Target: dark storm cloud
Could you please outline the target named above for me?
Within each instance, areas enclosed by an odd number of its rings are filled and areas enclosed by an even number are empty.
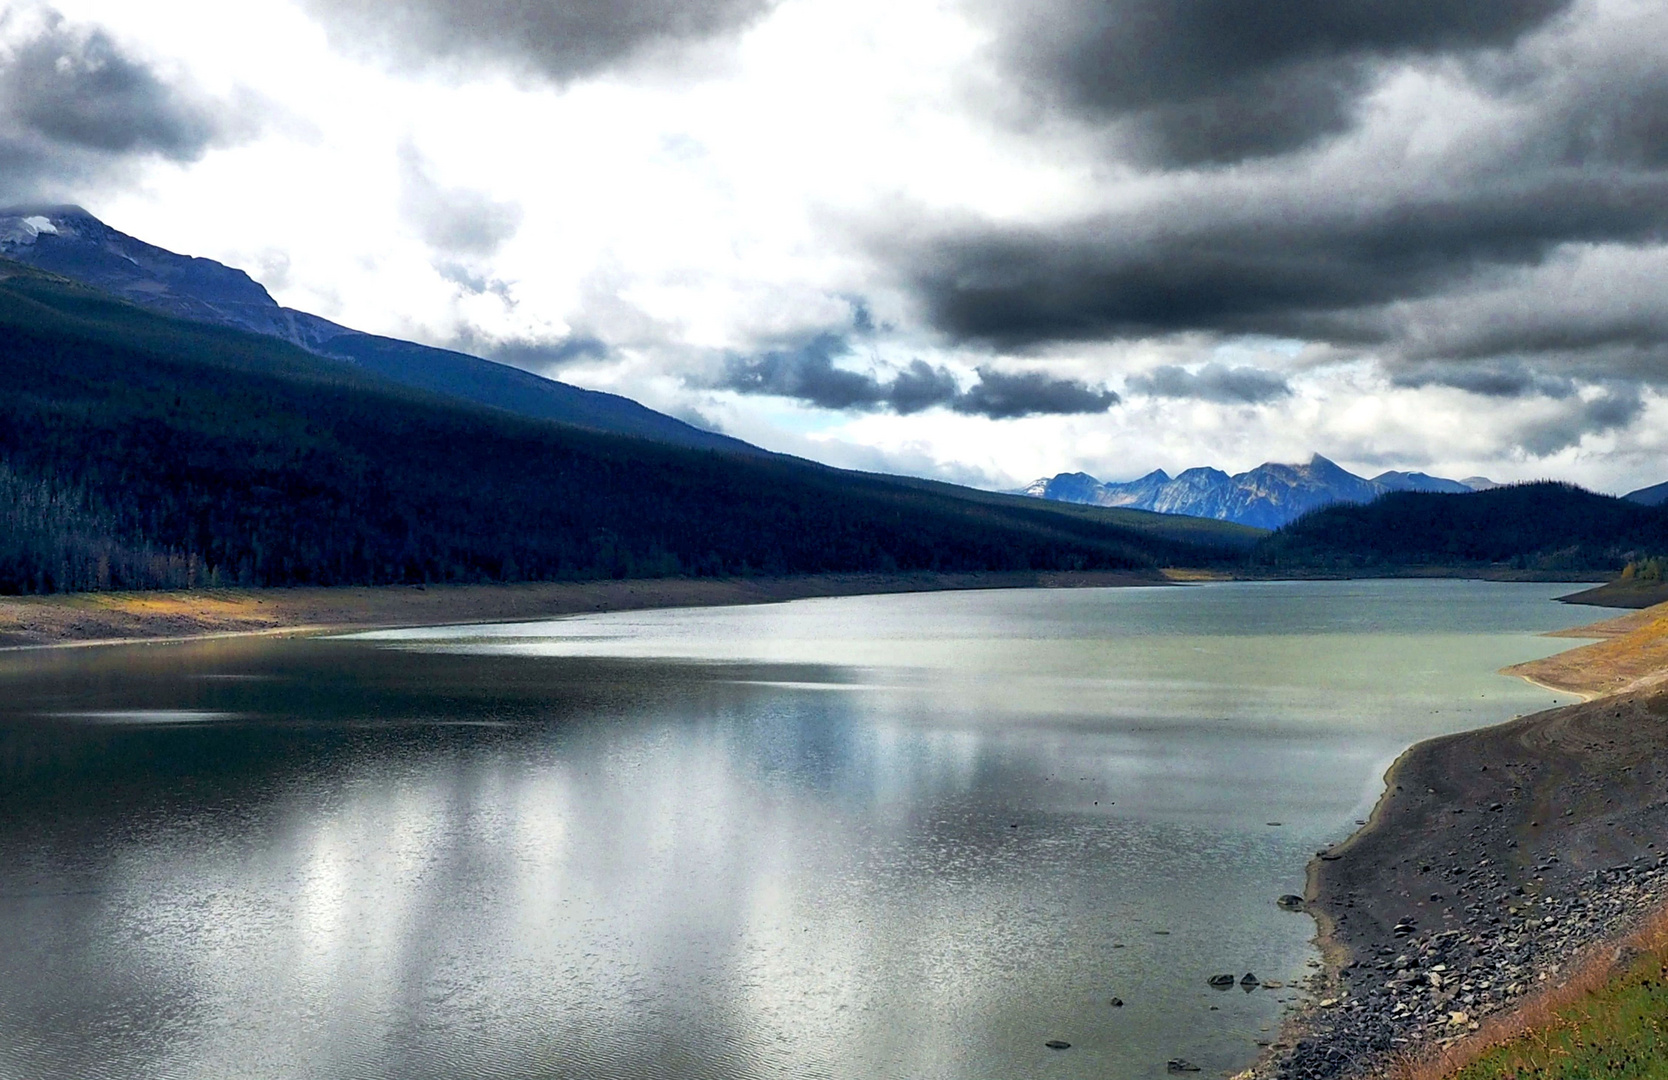
[[[1419,362],[1396,370],[1390,375],[1393,385],[1405,387],[1448,386],[1486,397],[1511,398],[1539,396],[1565,400],[1576,394],[1578,387],[1574,379],[1539,370],[1521,361],[1451,362]]]
[[[1447,385],[1486,397],[1557,399],[1558,415],[1524,434],[1524,447],[1539,452],[1637,418],[1642,385],[1668,386],[1668,294],[1656,287],[1668,265],[1668,8],[1622,0],[1504,4],[1125,2],[1052,1],[1043,9],[988,0],[1002,34],[995,49],[1031,92],[1100,137],[1084,145],[1109,167],[1098,210],[1038,223],[938,218],[923,210],[875,229],[871,248],[901,271],[933,323],[953,341],[1018,352],[1047,350],[1061,343],[1249,335],[1307,340],[1378,360],[1394,386]],[[1163,368],[1129,381],[1131,391],[1232,400],[1236,391],[1220,379]],[[1357,109],[1355,95],[1369,88],[1379,95],[1372,110]]]
[[[935,368],[916,358],[906,367],[898,372],[885,388],[884,403],[900,414],[910,414],[938,405],[944,405],[959,411],[970,411],[960,407],[964,400],[957,381],[951,373],[941,368]]]
[[[1093,340],[1201,330],[1372,342],[1394,332],[1353,318],[1361,309],[1437,292],[1468,280],[1482,267],[1533,264],[1568,242],[1626,242],[1660,234],[1668,224],[1668,172],[1626,174],[1551,169],[1533,175],[1501,174],[1457,191],[1415,192],[1374,205],[1308,203],[1279,190],[1232,193],[1254,201],[1248,210],[1220,211],[1201,201],[1181,198],[1123,216],[1108,216],[1047,229],[978,225],[941,234],[901,252],[937,324],[955,336],[1016,348],[1057,340]]]
[[[1668,34],[1668,13],[1659,5],[1591,0],[1585,6],[1585,18],[1574,20],[1560,32],[1542,35],[1532,46],[1492,57],[1475,65],[1473,75],[1501,101],[1533,108],[1516,126],[1516,133],[1525,139],[1525,159],[1576,166],[1607,164],[1633,169],[1660,169],[1668,164],[1668,64],[1663,35]]]
[[[1626,259],[1600,269],[1613,278],[1610,292],[1595,295],[1594,289],[1578,289],[1558,274],[1533,275],[1508,293],[1503,304],[1493,297],[1443,297],[1421,304],[1402,305],[1395,322],[1378,321],[1382,329],[1402,332],[1395,340],[1395,355],[1385,358],[1394,382],[1401,385],[1448,384],[1490,396],[1519,396],[1530,393],[1559,396],[1558,387],[1572,393],[1575,380],[1596,382],[1622,377],[1661,387],[1668,386],[1668,309],[1657,285],[1668,266],[1668,251],[1659,257]]]
[[[995,27],[998,60],[1036,100],[1088,124],[1115,124],[1124,143],[1135,143],[1151,161],[1224,162],[1291,150],[1350,126],[1356,100],[1384,64],[1400,59],[1460,54],[1506,45],[1569,6],[1570,0],[1287,0],[1277,3],[1211,0],[972,0],[972,9]]]
[[[848,340],[836,334],[821,334],[794,348],[769,351],[752,358],[733,357],[728,361],[720,386],[743,393],[788,397],[829,409],[876,408],[887,402],[887,387],[872,376],[835,367],[833,360],[851,351]],[[952,378],[950,394],[957,389]],[[937,402],[928,401],[922,408]]]
[[[187,87],[163,78],[147,64],[124,53],[103,30],[71,23],[47,8],[18,8],[0,16],[0,198],[9,201],[53,196],[76,184],[105,176],[127,162],[150,156],[190,162],[249,123],[232,107],[204,99]]]
[[[775,0],[307,0],[307,6],[348,45],[382,50],[404,62],[422,64],[437,61],[498,62],[560,81],[595,73],[639,56],[672,46],[715,38],[742,28],[771,8]]]
[[[1579,379],[1520,360],[1493,359],[1479,362],[1427,361],[1404,366],[1391,371],[1391,384],[1406,387],[1447,386],[1494,399],[1539,399],[1554,406],[1550,411],[1518,424],[1511,437],[1517,449],[1543,457],[1580,444],[1582,438],[1626,428],[1641,416],[1646,402],[1638,382],[1604,377],[1601,372],[1584,387]]]
[[[415,147],[408,144],[401,148],[402,192],[401,208],[407,219],[414,224],[425,241],[438,251],[455,255],[489,256],[516,233],[522,219],[522,210],[518,204],[494,200],[484,193],[470,189],[444,187],[433,179],[424,160]]]
[[[827,409],[915,413],[937,406],[961,413],[1000,419],[1043,414],[1074,414],[1103,412],[1119,401],[1117,394],[1073,380],[1060,379],[1040,373],[1008,373],[985,367],[977,368],[978,381],[964,392],[953,373],[916,359],[885,382],[870,374],[838,368],[833,361],[852,352],[848,337],[825,332],[793,348],[774,350],[750,357],[731,357],[717,386],[743,393],[782,396]]]
[[[1602,395],[1590,399],[1570,398],[1556,415],[1520,426],[1515,435],[1518,446],[1532,455],[1543,457],[1579,444],[1584,436],[1602,434],[1626,427],[1639,417],[1644,409],[1644,402],[1638,386],[1617,384],[1608,387]]]
[[[145,65],[123,55],[103,31],[78,31],[54,17],[41,34],[21,44],[8,58],[0,82],[8,114],[22,126],[57,144],[108,153],[157,153],[180,161],[199,157],[218,132],[216,123],[206,110],[186,100]]]
[[[1563,320],[1549,319],[1532,310],[1508,311],[1503,318],[1498,310],[1478,307],[1473,325],[1455,328],[1438,337],[1409,344],[1402,353],[1417,360],[1426,357],[1491,359],[1507,353],[1579,363],[1582,357],[1594,357],[1606,363],[1623,363],[1626,356],[1636,356],[1642,364],[1658,364],[1668,358],[1668,311],[1598,311],[1572,316],[1560,311]],[[1466,313],[1464,305],[1458,305],[1461,315]]]
[[[1093,387],[1079,381],[1058,379],[1036,372],[1007,373],[981,366],[977,371],[981,380],[950,406],[957,411],[994,418],[1013,418],[1032,415],[1057,415],[1104,413],[1121,400],[1118,394],[1104,388]]]
[[[1162,366],[1128,379],[1127,388],[1133,392],[1159,397],[1194,399],[1227,404],[1258,404],[1289,396],[1292,390],[1283,376],[1251,366],[1229,367],[1219,363],[1209,363],[1194,373],[1175,365]]]

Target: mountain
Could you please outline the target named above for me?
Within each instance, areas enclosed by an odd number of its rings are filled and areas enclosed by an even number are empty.
[[[1420,492],[1391,492],[1366,505],[1337,504],[1315,511],[1262,540],[1252,554],[1252,564],[1280,571],[1365,571],[1426,566],[1457,567],[1499,567],[1538,572],[1617,571],[1634,558],[1668,551],[1668,508],[1647,506],[1562,483],[1543,482],[1502,486],[1467,495]]]
[[[1121,484],[1104,484],[1087,473],[1062,473],[1051,479],[1035,481],[1024,490],[1022,494],[1040,498],[1081,504],[1152,509],[1155,501],[1165,486],[1171,483],[1171,478],[1162,470],[1156,470],[1140,479]]]
[[[274,337],[320,356],[355,365],[401,384],[529,416],[690,447],[756,454],[766,453],[742,441],[698,428],[621,396],[573,387],[520,369],[460,353],[357,331],[308,313],[282,307],[245,272],[208,259],[179,255],[112,229],[77,205],[0,209],[0,255],[57,274],[169,316]]]
[[[1480,490],[1485,490],[1498,486],[1486,478],[1474,477],[1458,481],[1416,472],[1387,471],[1372,478],[1370,482],[1387,491],[1413,491],[1458,494],[1464,494]]]
[[[1152,569],[1164,565],[1205,565],[1235,560],[1253,534],[1233,526],[968,491],[941,484],[843,471],[784,456],[721,453],[526,417],[397,384],[369,370],[317,356],[277,337],[170,317],[21,263],[0,259],[0,593],[227,584],[276,586],[930,570]]]
[[[1668,500],[1668,481],[1630,492],[1622,497],[1628,501],[1648,506],[1659,506]]]
[[[1033,482],[1021,492],[1032,497],[1091,505],[1125,507],[1224,520],[1263,529],[1277,529],[1314,509],[1335,503],[1367,503],[1392,490],[1465,494],[1491,484],[1481,477],[1462,482],[1409,472],[1385,472],[1371,479],[1360,478],[1318,454],[1305,464],[1266,463],[1249,471],[1231,476],[1214,468],[1192,468],[1172,478],[1161,469],[1124,483],[1104,483],[1085,473],[1066,473]]]
[[[1076,515],[1136,533],[1216,552],[1248,552],[1270,531],[1217,519],[1178,515],[1125,507],[1105,507],[1055,501],[1041,503],[1057,514]],[[885,480],[893,484],[1005,509],[1029,509],[1040,505],[1028,496],[1007,492],[992,492],[916,477],[884,475]]]

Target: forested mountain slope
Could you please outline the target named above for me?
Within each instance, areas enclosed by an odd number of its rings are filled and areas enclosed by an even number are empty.
[[[652,438],[682,446],[766,453],[742,441],[698,428],[622,396],[572,386],[504,364],[452,351],[357,331],[309,313],[282,307],[244,271],[204,258],[181,255],[115,230],[77,205],[0,208],[0,254],[81,283],[153,311],[183,319],[275,337],[310,352],[365,369],[400,384],[543,419],[550,419],[610,432]]]
[[[1252,562],[1260,567],[1291,570],[1369,570],[1376,568],[1435,566],[1503,566],[1521,570],[1616,571],[1638,555],[1668,552],[1668,508],[1646,506],[1561,483],[1543,482],[1503,486],[1468,494],[1394,492],[1365,505],[1338,504],[1311,512],[1263,540],[1253,551]]]
[[[948,493],[937,485],[845,472],[790,458],[689,448],[522,417],[411,390],[268,337],[172,319],[16,263],[0,262],[0,592],[226,583],[288,585],[880,570],[1131,569],[1221,561],[1244,542],[1193,544],[1153,529],[1121,528],[1107,512],[1061,511],[1033,501]]]

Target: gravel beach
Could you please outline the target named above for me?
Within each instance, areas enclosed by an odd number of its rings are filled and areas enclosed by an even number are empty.
[[[1320,923],[1327,964],[1311,988],[1313,999],[1253,1075],[1297,1080],[1378,1075],[1404,1053],[1423,1051],[1473,1031],[1481,1018],[1512,1006],[1602,943],[1616,939],[1668,898],[1668,695],[1652,688],[1543,712],[1504,725],[1429,741],[1409,749],[1388,775],[1388,787],[1369,824],[1346,842],[1311,862],[1306,901]]]

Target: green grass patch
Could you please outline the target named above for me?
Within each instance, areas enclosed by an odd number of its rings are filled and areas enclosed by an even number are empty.
[[[1557,1012],[1549,1023],[1494,1049],[1453,1075],[1454,1080],[1663,1080],[1668,1074],[1668,965],[1662,955],[1647,955],[1625,972],[1571,1006]]]

